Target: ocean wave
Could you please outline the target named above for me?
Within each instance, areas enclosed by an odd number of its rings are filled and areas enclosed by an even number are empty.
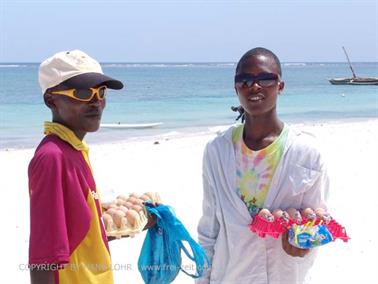
[[[285,63],[282,65],[287,66],[305,66],[308,64],[301,62],[292,62],[294,63],[288,62],[290,63]]]
[[[176,67],[180,68],[187,67],[191,68],[192,67],[231,67],[235,66],[235,63],[103,63],[102,66],[106,68],[106,67],[115,68],[174,68]]]
[[[28,65],[11,64],[10,64],[0,64],[0,68],[16,68],[23,67],[27,67]]]

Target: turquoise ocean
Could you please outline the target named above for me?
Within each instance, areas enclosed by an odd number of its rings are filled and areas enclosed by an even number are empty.
[[[107,99],[107,105],[102,119],[102,123],[148,123],[161,122],[160,127],[153,129],[101,129],[95,133],[88,134],[86,140],[91,143],[98,143],[136,139],[142,139],[147,136],[182,135],[208,131],[215,126],[232,124],[236,116],[230,109],[231,105],[238,106],[238,101],[233,88],[234,63],[102,63],[105,73],[123,81],[126,87],[120,91],[111,91]],[[279,97],[278,108],[279,114],[284,121],[292,123],[320,122],[369,119],[378,117],[378,86],[333,86],[327,80],[334,77],[350,77],[351,73],[348,65],[344,63],[283,63],[283,79],[286,83],[283,95]],[[43,136],[43,122],[51,118],[50,111],[45,107],[38,83],[38,64],[28,63],[0,63],[0,149],[36,147]],[[378,76],[378,62],[373,63],[353,63],[354,71],[360,76]]]

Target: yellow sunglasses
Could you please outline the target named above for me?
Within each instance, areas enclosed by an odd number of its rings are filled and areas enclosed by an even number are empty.
[[[69,97],[79,101],[88,102],[92,100],[94,96],[97,96],[97,99],[101,101],[102,100],[106,97],[107,93],[107,87],[105,86],[101,86],[97,88],[81,89],[73,89],[56,91],[52,91],[50,92],[51,94],[68,96]]]

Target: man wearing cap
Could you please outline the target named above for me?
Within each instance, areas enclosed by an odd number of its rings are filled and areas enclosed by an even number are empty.
[[[39,67],[39,80],[45,103],[52,111],[52,122],[45,122],[44,128],[45,136],[38,147],[28,169],[30,202],[30,230],[29,261],[32,283],[113,283],[113,278],[107,237],[101,219],[101,206],[88,157],[88,145],[82,140],[87,132],[98,131],[108,89],[123,89],[123,83],[103,74],[100,64],[81,50],[58,53],[47,59]]]

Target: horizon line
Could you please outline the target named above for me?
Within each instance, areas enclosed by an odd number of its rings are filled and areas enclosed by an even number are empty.
[[[213,63],[232,64],[236,64],[238,62],[230,61],[103,61],[99,61],[99,63],[104,64],[115,64],[113,63],[122,64],[157,64],[161,63],[168,64],[203,64],[208,63],[212,64]],[[345,61],[281,61],[281,64],[290,63],[343,63],[349,64]],[[39,64],[42,62],[30,61],[2,61],[0,64],[10,64],[14,63],[19,64],[21,63],[26,64]],[[378,61],[351,61],[351,63],[378,63]]]

